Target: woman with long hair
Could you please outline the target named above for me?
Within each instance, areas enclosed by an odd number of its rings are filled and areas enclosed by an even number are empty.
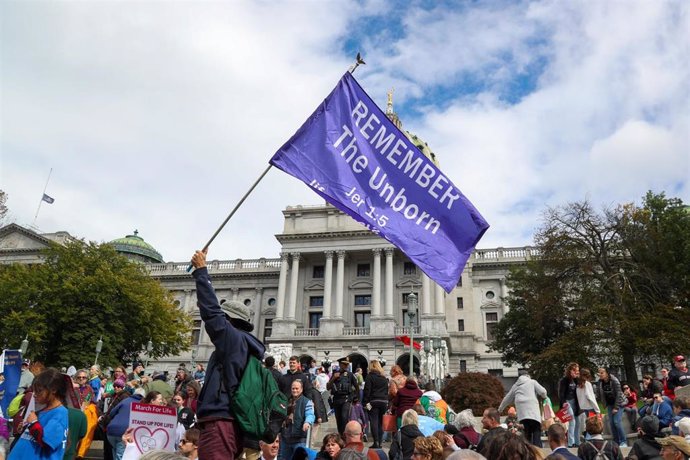
[[[381,448],[383,437],[383,428],[382,430],[383,416],[387,410],[388,402],[387,396],[388,388],[388,381],[385,376],[383,369],[378,360],[372,360],[369,367],[369,371],[365,380],[364,389],[364,397],[362,402],[368,411],[373,441],[372,448]]]
[[[597,393],[600,401],[606,405],[611,431],[615,442],[621,447],[627,447],[627,439],[622,424],[623,407],[626,403],[626,399],[622,391],[620,382],[615,376],[611,375],[607,368],[600,367],[598,371],[599,380],[597,384]]]

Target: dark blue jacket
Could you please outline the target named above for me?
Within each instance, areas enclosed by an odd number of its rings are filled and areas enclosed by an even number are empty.
[[[125,399],[111,410],[109,414],[110,420],[107,426],[107,434],[120,437],[122,436],[129,426],[129,421],[132,402],[141,402],[142,396],[136,394]]]
[[[215,348],[209,359],[204,382],[198,401],[197,418],[201,421],[223,418],[228,419],[232,418],[230,407],[230,396],[235,392],[245,368],[250,354],[262,360],[265,350],[264,345],[255,337],[249,333],[236,328],[229,322],[221,308],[211,283],[211,279],[206,268],[199,268],[192,273],[196,281],[198,307],[207,333]]]

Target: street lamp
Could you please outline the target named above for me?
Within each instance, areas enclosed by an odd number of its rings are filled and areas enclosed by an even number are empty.
[[[386,363],[386,361],[383,357],[383,350],[377,350],[378,356],[378,358],[377,359],[382,367],[385,367]]]
[[[321,363],[323,368],[327,372],[330,367],[332,363],[332,362],[329,357],[330,352],[329,350],[325,350],[324,353],[326,357]]]
[[[196,360],[198,352],[197,348],[196,347],[192,349],[191,356],[192,360],[191,361],[191,372],[195,372],[194,371],[196,364]]]
[[[98,358],[102,350],[103,345],[102,336],[99,339],[99,340],[96,345],[96,355],[94,363],[94,365],[97,365]]]
[[[20,350],[22,357],[23,360],[24,358],[26,353],[29,345],[28,337],[28,333],[22,341],[20,346]]]
[[[412,377],[414,376],[413,360],[414,358],[414,319],[417,313],[417,296],[413,292],[408,295],[408,312],[410,328],[410,363],[409,376]]]
[[[153,350],[153,344],[150,338],[146,346],[147,358],[145,364],[145,368],[148,368],[149,360],[151,351]]]

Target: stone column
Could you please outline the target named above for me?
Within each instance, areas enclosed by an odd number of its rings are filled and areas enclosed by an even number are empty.
[[[323,276],[323,318],[320,319],[330,319],[331,315],[331,291],[332,293],[331,285],[333,281],[333,251],[326,251],[326,270]]]
[[[422,315],[431,315],[431,300],[430,279],[426,274],[422,272]]]
[[[232,296],[232,300],[237,301],[238,301],[239,297],[239,288],[235,287],[233,287],[232,289],[231,287]]]
[[[285,295],[287,278],[288,264],[288,253],[281,253],[281,266],[279,278],[277,305],[275,320],[280,320],[284,319],[285,308]]]
[[[439,284],[435,284],[435,315],[444,315],[444,303],[445,293],[443,289]]]
[[[372,302],[372,317],[377,317],[381,315],[381,248],[376,248],[372,250],[374,255],[373,270]]]
[[[394,248],[384,248],[386,262],[385,273],[385,315],[389,317],[393,317],[393,254]]]
[[[338,260],[337,262],[336,285],[336,295],[335,299],[336,305],[336,318],[343,318],[343,300],[344,278],[344,271],[345,267],[344,260],[346,255],[345,251],[337,251]]]
[[[291,273],[290,282],[290,288],[288,308],[288,319],[295,319],[296,306],[297,300],[297,291],[299,271],[299,267],[300,253],[291,253],[292,261]]]
[[[259,329],[261,325],[262,299],[263,289],[264,288],[259,287],[255,288],[254,308],[251,310],[254,314],[253,323],[255,327],[255,333],[258,338],[259,334]]]

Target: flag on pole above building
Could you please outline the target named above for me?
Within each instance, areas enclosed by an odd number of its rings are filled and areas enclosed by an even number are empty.
[[[42,199],[42,201],[46,202],[50,204],[54,203],[54,198],[53,198],[48,195],[44,193]]]
[[[452,182],[391,122],[348,71],[331,93],[293,136],[272,156],[271,164],[306,183],[327,201],[400,249],[423,271],[448,292],[455,287],[466,263],[477,243],[489,226],[477,210]]]

